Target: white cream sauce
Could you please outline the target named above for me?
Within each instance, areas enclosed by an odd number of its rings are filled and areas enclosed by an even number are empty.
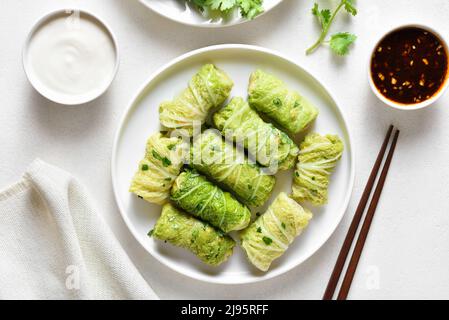
[[[81,13],[81,15],[59,15],[46,22],[37,29],[30,41],[27,53],[27,62],[33,78],[38,82],[40,89],[53,96],[62,96],[67,99],[77,100],[81,98],[98,95],[107,88],[114,75],[116,64],[116,49],[112,37],[102,24],[90,17]]]

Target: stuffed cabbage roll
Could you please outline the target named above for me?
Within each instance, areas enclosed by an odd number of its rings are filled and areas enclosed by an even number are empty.
[[[232,255],[235,242],[232,238],[215,229],[206,223],[195,218],[179,210],[170,204],[166,204],[162,209],[162,213],[154,228],[149,234],[155,238],[163,241],[167,241],[176,246],[189,250],[205,263],[216,267],[225,261]]]
[[[193,170],[187,170],[176,179],[171,191],[171,199],[180,207],[186,211],[218,228],[226,233],[231,231],[244,229],[250,222],[251,213],[249,209],[238,201],[229,193],[224,191]]]
[[[191,135],[193,132],[193,127],[196,122],[200,125],[204,123],[210,110],[223,104],[228,97],[233,87],[233,83],[226,73],[217,68],[213,64],[208,64],[203,66],[200,70],[190,81],[187,89],[186,89],[172,101],[162,103],[159,108],[160,122],[166,127],[170,129],[186,129]]]
[[[249,104],[255,109],[284,128],[291,133],[295,134],[304,130],[315,120],[318,115],[318,110],[307,100],[298,93],[289,89],[283,81],[272,75],[260,70],[256,70],[250,77],[249,88]]]
[[[148,139],[146,147],[146,153],[144,159],[140,161],[138,169],[133,178],[131,184],[129,191],[144,199],[149,202],[159,204],[164,204],[169,199],[171,186],[176,178],[179,174],[183,165],[183,155],[185,151],[181,139],[164,137],[161,133],[155,133]]]
[[[221,184],[238,196],[245,204],[256,207],[263,205],[269,197],[275,185],[275,177],[270,175],[265,174],[257,164],[250,163],[242,152],[230,144],[223,140],[222,136],[215,130],[211,129],[205,131],[195,139],[191,151],[191,165],[200,172]]]
[[[298,201],[308,201],[315,205],[323,205],[327,203],[328,195],[328,188],[330,176],[338,162],[341,159],[344,147],[343,143],[337,135],[329,135],[323,136],[317,133],[313,133],[306,136],[305,140],[300,144],[300,150],[299,161],[296,168],[292,190],[292,198]]]
[[[233,98],[229,104],[221,110],[213,115],[213,120],[215,125],[228,139],[230,134],[234,140],[241,144],[243,144],[262,166],[271,167],[275,167],[281,170],[286,170],[294,167],[299,149],[289,136],[272,125],[263,121],[261,117],[241,98]]]
[[[298,204],[284,193],[281,192],[265,213],[258,218],[246,229],[241,233],[241,245],[251,263],[259,269],[263,271],[267,271],[273,261],[283,255],[290,245],[301,233],[307,226],[312,217],[312,213]]]

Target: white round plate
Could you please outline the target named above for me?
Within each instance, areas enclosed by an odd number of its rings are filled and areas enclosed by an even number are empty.
[[[202,27],[222,27],[234,25],[249,21],[249,20],[241,17],[237,9],[224,18],[221,14],[215,17],[210,17],[206,16],[197,10],[193,4],[189,3],[185,0],[138,0],[143,4],[155,12],[167,18],[184,24]],[[264,0],[263,7],[264,5],[264,12],[258,16],[260,16],[277,6],[283,0]]]
[[[336,229],[344,214],[351,195],[354,178],[354,157],[349,130],[345,119],[335,100],[319,81],[297,64],[275,52],[263,48],[244,45],[220,45],[201,49],[185,54],[159,69],[138,91],[130,103],[123,117],[114,142],[112,161],[112,178],[115,197],[124,220],[134,236],[149,253],[168,267],[185,275],[196,279],[214,283],[234,284],[255,282],[271,278],[286,272],[303,262],[318,250]],[[321,208],[311,208],[315,216],[309,226],[281,258],[275,261],[267,273],[258,272],[246,259],[244,252],[237,246],[228,262],[217,268],[206,266],[192,254],[187,251],[148,237],[147,233],[152,229],[161,211],[161,207],[146,202],[129,193],[128,189],[138,163],[143,156],[147,138],[153,133],[161,130],[158,118],[158,106],[161,101],[173,98],[178,93],[185,88],[189,80],[204,63],[213,63],[228,73],[235,83],[232,95],[246,97],[248,81],[251,72],[260,68],[276,75],[312,101],[320,110],[320,115],[311,130],[324,134],[337,134],[343,139],[345,146],[343,157],[332,176],[329,194],[329,204]],[[290,193],[293,170],[277,173],[277,183],[271,199],[267,205],[282,191]],[[253,211],[264,212],[265,207]],[[237,234],[233,234],[234,239],[238,240]]]

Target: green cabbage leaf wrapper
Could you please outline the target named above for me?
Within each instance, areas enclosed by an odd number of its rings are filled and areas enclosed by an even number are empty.
[[[251,211],[237,200],[228,192],[223,191],[203,176],[192,170],[188,170],[179,175],[174,184],[171,191],[171,198],[179,207],[225,232],[237,230],[241,230],[248,226],[251,216]]]
[[[205,263],[216,267],[225,261],[232,255],[235,242],[232,238],[228,236],[204,222],[197,219],[179,210],[170,204],[163,205],[162,213],[157,222],[154,228],[150,233],[154,238],[164,241],[167,241],[176,246],[189,250]]]
[[[189,83],[188,88],[183,91],[172,101],[163,102],[159,108],[160,123],[171,130],[178,129],[185,129],[191,136],[193,133],[193,127],[196,122],[199,126],[204,123],[211,109],[221,106],[229,96],[233,86],[233,81],[229,78],[227,74],[222,71],[211,64],[207,64],[202,67],[198,73],[193,76]]]
[[[241,245],[250,261],[254,266],[263,271],[267,271],[273,261],[283,255],[290,245],[301,233],[307,226],[312,217],[312,213],[298,204],[284,193],[281,192],[265,213],[258,218],[246,229],[241,234]]]
[[[256,110],[268,118],[272,120],[284,128],[290,133],[295,134],[304,130],[315,120],[319,113],[317,108],[312,105],[309,101],[296,92],[289,89],[285,83],[276,77],[261,70],[257,70],[250,75],[249,90],[249,104]]]
[[[231,144],[224,141],[220,133],[212,129],[210,129],[197,136],[193,143],[191,150],[191,156],[190,165],[200,172],[219,183],[232,192],[247,205],[257,207],[262,205],[268,200],[275,185],[275,176],[267,175],[256,163],[250,163],[243,153]]]
[[[229,104],[218,112],[214,114],[213,119],[215,126],[229,139],[231,135],[233,140],[242,145],[256,158],[257,162],[263,166],[285,170],[293,168],[295,164],[299,149],[287,134],[278,129],[272,124],[264,122],[260,116],[241,98],[233,98]]]
[[[177,176],[179,175],[185,159],[183,157],[186,151],[183,148],[182,140],[177,138],[169,138],[165,137],[160,133],[155,133],[147,140],[146,151],[144,159],[140,161],[138,169],[133,178],[131,184],[129,191],[144,199],[149,202],[157,204],[163,204],[168,201],[170,194],[170,190]]]
[[[335,135],[329,135],[323,136],[316,133],[310,133],[300,145],[300,150],[299,161],[296,168],[294,178],[291,197],[299,202],[306,201],[318,206],[326,204],[328,199],[328,188],[330,180],[330,176],[342,156],[344,148],[343,143],[339,137]]]

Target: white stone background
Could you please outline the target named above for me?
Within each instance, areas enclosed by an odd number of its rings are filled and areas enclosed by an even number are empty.
[[[310,12],[312,1],[286,0],[274,10],[252,22],[230,28],[211,30],[183,26],[154,14],[134,0],[0,0],[0,186],[5,187],[16,180],[36,156],[71,172],[88,188],[120,242],[149,283],[162,299],[319,299],[323,292],[377,152],[389,124],[394,124],[401,129],[399,144],[350,294],[351,299],[434,298],[449,298],[449,93],[428,110],[409,112],[396,111],[382,105],[371,93],[367,80],[367,62],[376,39],[393,27],[403,23],[418,22],[434,27],[449,39],[449,0],[358,0],[359,15],[355,18],[339,17],[332,31],[351,31],[360,36],[351,54],[345,58],[334,57],[326,47],[306,57],[303,51],[318,37],[318,29]],[[353,131],[356,151],[356,181],[352,200],[343,221],[328,242],[310,259],[287,274],[262,283],[236,286],[211,285],[190,279],[167,269],[142,249],[127,229],[119,214],[112,192],[110,166],[112,142],[120,117],[131,97],[150,74],[163,64],[188,51],[210,45],[224,43],[241,43],[257,45],[280,51],[306,67],[332,90],[349,117],[349,123]],[[51,10],[73,6],[88,9],[104,18],[110,25],[117,36],[121,51],[121,65],[116,79],[107,94],[92,103],[77,107],[65,107],[54,104],[41,97],[28,83],[21,65],[21,50],[26,36],[36,19]],[[379,283],[371,282],[377,274]],[[333,1],[319,0],[324,4]]]

